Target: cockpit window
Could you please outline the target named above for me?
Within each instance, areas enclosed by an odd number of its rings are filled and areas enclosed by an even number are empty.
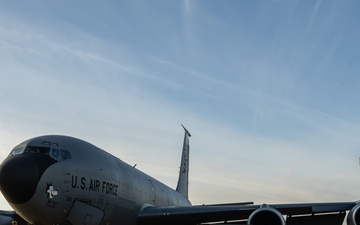
[[[70,155],[69,151],[61,149],[61,158],[63,161],[69,159],[71,159],[71,155]]]
[[[54,159],[58,161],[62,161],[66,160],[71,159],[71,156],[69,151],[63,149],[47,147],[31,146],[25,146],[27,147],[22,147],[16,148],[11,151],[10,156],[22,154],[39,155],[47,155]]]
[[[26,147],[19,147],[21,148],[16,148],[11,151],[10,155],[15,155],[22,154],[24,152],[25,148]]]
[[[51,150],[50,156],[56,160],[59,161],[61,161],[61,154],[59,149],[53,148]]]
[[[50,154],[51,157],[58,161],[63,161],[71,158],[71,156],[69,152],[69,151],[63,149],[53,148],[52,147]]]
[[[35,154],[40,155],[49,155],[50,147],[45,147],[31,146],[27,146],[24,152],[25,153]]]

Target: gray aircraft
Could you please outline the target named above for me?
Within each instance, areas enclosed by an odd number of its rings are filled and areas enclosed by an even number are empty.
[[[0,167],[0,189],[5,198],[15,211],[0,211],[0,225],[11,224],[58,225],[108,225],[112,224],[127,225],[173,225],[218,224],[291,225],[304,224],[308,225],[317,224],[341,225],[347,214],[347,225],[360,225],[360,204],[355,202],[315,203],[287,204],[271,204],[255,205],[251,202],[210,205],[191,205],[188,196],[189,157],[189,140],[190,134],[184,127],[185,131],[178,183],[175,190],[158,181],[103,150],[83,140],[65,136],[52,135],[33,138],[16,146],[2,163]]]

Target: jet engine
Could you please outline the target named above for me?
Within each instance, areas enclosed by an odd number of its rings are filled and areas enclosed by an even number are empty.
[[[273,208],[266,206],[268,205],[263,205],[262,207],[254,211],[250,216],[248,220],[248,224],[255,225],[263,225],[267,224],[276,225],[286,225],[285,219],[284,218],[282,214],[277,210]]]
[[[14,223],[16,220],[16,224],[21,225],[29,224],[13,211],[8,211],[0,210],[0,225],[10,225]]]
[[[360,225],[360,210],[359,212],[360,207],[360,203],[359,203],[355,205],[350,211],[347,217],[347,224],[350,225]]]

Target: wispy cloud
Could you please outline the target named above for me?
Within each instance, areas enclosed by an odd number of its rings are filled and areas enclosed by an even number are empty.
[[[333,10],[324,16],[322,8],[328,3],[319,0],[313,4],[298,3],[302,10],[291,13],[282,13],[281,9],[286,11],[294,4],[280,4],[278,9],[262,3],[263,9],[254,2],[241,2],[236,4],[237,10],[228,10],[231,5],[220,5],[226,10],[219,10],[219,3],[212,2],[203,7],[201,2],[183,1],[180,8],[170,4],[164,12],[151,4],[140,10],[141,4],[133,3],[128,9],[137,13],[120,13],[110,10],[108,16],[99,18],[99,26],[94,18],[85,19],[100,12],[83,13],[84,18],[72,17],[75,21],[71,23],[63,18],[41,23],[30,16],[27,20],[10,10],[0,14],[0,65],[1,69],[0,98],[0,155],[3,159],[13,146],[25,139],[44,134],[57,133],[75,136],[87,140],[121,158],[138,160],[138,167],[172,186],[176,184],[177,168],[181,148],[183,131],[179,124],[184,123],[191,132],[191,195],[194,203],[252,200],[262,203],[271,202],[351,199],[358,194],[354,187],[359,186],[356,176],[360,130],[357,105],[350,93],[356,93],[356,78],[349,79],[351,74],[357,74],[356,66],[351,67],[342,82],[342,86],[335,86],[338,75],[331,72],[342,67],[342,59],[354,56],[344,54],[351,44],[357,42],[347,33],[331,35],[336,29],[326,20]],[[165,170],[144,162],[149,161],[155,164],[174,164],[174,169]],[[111,29],[92,30],[92,28],[107,24]],[[348,112],[344,114],[334,109],[342,106]],[[227,10],[229,15],[216,14]],[[159,22],[151,27],[149,21]],[[38,17],[44,18],[43,12],[39,12]],[[256,15],[265,11],[266,15]],[[336,98],[339,93],[344,98]]]

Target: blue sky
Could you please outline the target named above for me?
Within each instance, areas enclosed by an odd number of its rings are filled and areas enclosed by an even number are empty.
[[[360,199],[359,187],[360,113],[359,100],[360,38],[360,3],[356,1],[281,1],[204,1],[35,1],[4,1],[0,2],[0,160],[4,159],[13,147],[25,139],[45,134],[64,134],[84,139],[108,151],[131,164],[138,164],[138,168],[173,187],[176,183],[183,133],[180,124],[184,124],[191,133],[191,168],[190,198],[194,204],[246,201],[261,203],[333,201],[347,201]],[[0,203],[0,208],[9,208],[3,198]]]

